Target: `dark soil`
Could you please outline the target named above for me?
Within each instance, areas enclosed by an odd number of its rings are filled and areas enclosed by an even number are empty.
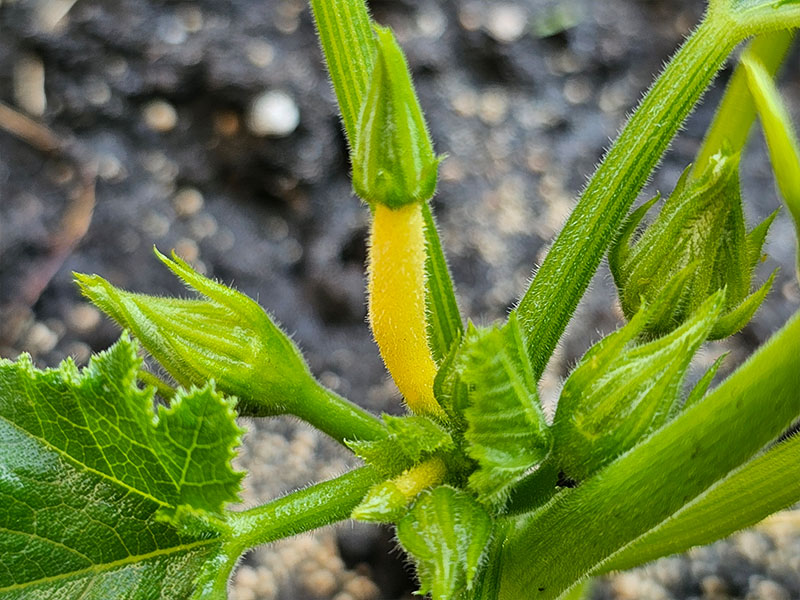
[[[115,340],[119,329],[86,306],[72,282],[71,271],[101,274],[116,285],[141,292],[181,295],[185,291],[151,254],[154,243],[162,252],[175,248],[201,270],[257,298],[300,344],[313,370],[328,385],[374,412],[401,410],[365,323],[364,268],[367,212],[350,191],[346,148],[307,7],[299,0],[200,0],[193,2],[144,0],[4,1],[0,5],[0,100],[51,128],[61,143],[56,151],[0,131],[0,355],[10,357],[28,350],[40,365],[53,365],[70,354],[80,363]],[[370,4],[377,20],[394,27],[407,52],[438,152],[448,154],[434,204],[465,316],[483,323],[502,317],[514,303],[602,153],[653,76],[699,18],[702,3],[693,1],[575,0],[518,0],[514,2],[375,0]],[[704,362],[729,349],[728,370],[779,326],[800,303],[800,293],[793,278],[794,242],[788,216],[782,213],[773,227],[759,281],[780,266],[772,293],[754,321],[738,337],[712,348]],[[620,324],[611,277],[601,270],[543,383],[544,395],[554,395],[559,379],[591,343]],[[665,160],[649,191],[669,191],[692,158],[722,90],[716,87],[695,114]],[[759,133],[743,165],[744,194],[751,227],[780,205]],[[374,532],[339,542],[346,560],[365,565],[388,599],[411,589],[401,569],[380,564],[380,570],[401,576],[373,575],[385,553],[386,537]],[[277,114],[272,135],[259,135],[248,116],[260,94],[279,91],[289,100],[288,112]],[[783,86],[793,110],[799,110],[800,84],[792,74]],[[96,172],[93,216],[79,211]],[[785,73],[798,73],[800,54],[792,53]],[[793,597],[800,597],[800,581],[784,583]],[[320,452],[344,460],[331,445],[323,443]],[[677,585],[671,588],[675,598],[694,597]],[[293,424],[273,430],[291,437]],[[298,110],[299,123],[293,128],[291,108]],[[278,586],[276,598],[291,593]],[[43,68],[44,87],[36,83]]]

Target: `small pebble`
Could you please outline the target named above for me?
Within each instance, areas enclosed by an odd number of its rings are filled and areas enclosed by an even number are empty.
[[[199,249],[197,244],[195,241],[188,238],[180,238],[175,245],[175,251],[182,259],[190,263],[197,261],[199,254]]]
[[[172,130],[176,126],[178,117],[175,108],[165,100],[157,99],[146,104],[143,110],[143,114],[146,125],[152,130],[160,133],[164,133]]]
[[[344,591],[349,593],[355,600],[374,600],[378,598],[379,590],[375,584],[368,578],[363,576],[359,576],[354,578],[346,584]]]
[[[178,217],[184,218],[192,216],[198,213],[203,208],[204,202],[203,194],[194,188],[182,188],[172,199],[173,206]]]
[[[275,90],[265,92],[254,99],[249,108],[247,122],[248,128],[254,135],[263,136],[285,137],[293,133],[299,124],[300,118],[299,108],[293,98],[285,92]]]
[[[754,587],[751,592],[747,597],[748,600],[790,600],[790,595],[782,585],[770,580],[760,580]]]
[[[163,215],[155,211],[151,211],[145,215],[141,222],[142,231],[149,237],[153,239],[159,239],[165,236],[169,230],[170,224],[169,220]]]
[[[497,125],[503,122],[507,116],[509,103],[507,95],[499,90],[491,90],[483,94],[480,99],[479,117],[486,125]]]
[[[248,60],[255,66],[262,68],[269,66],[272,62],[274,58],[274,48],[269,44],[260,40],[256,40],[248,43],[245,49]]]
[[[54,349],[59,339],[57,333],[48,327],[44,323],[36,322],[29,328],[23,347],[33,354],[47,353]]]
[[[565,98],[570,104],[577,105],[586,103],[592,97],[592,89],[590,84],[585,78],[579,77],[575,77],[567,80],[563,89],[563,94]]]
[[[192,235],[197,239],[203,239],[214,235],[218,229],[218,224],[216,220],[212,215],[206,214],[199,214],[190,222],[190,230]]]
[[[79,366],[86,365],[89,361],[92,353],[91,347],[84,343],[80,342],[73,342],[66,347],[66,353],[73,358],[74,362]]]
[[[110,88],[106,82],[101,79],[95,78],[89,78],[84,85],[84,95],[91,105],[96,106],[102,106],[108,103],[112,97],[112,93]]]
[[[337,582],[335,576],[329,571],[322,569],[316,569],[307,575],[303,582],[304,587],[313,595],[318,598],[330,597],[337,589]]]
[[[78,304],[71,309],[67,316],[67,320],[71,327],[76,331],[83,334],[88,333],[95,329],[100,322],[101,318],[101,312],[94,307],[88,304]]]
[[[213,126],[216,133],[225,137],[231,137],[237,134],[240,128],[240,123],[238,115],[232,111],[221,111],[214,114],[213,119]]]
[[[518,5],[507,3],[498,3],[490,5],[486,21],[486,28],[489,34],[497,41],[503,43],[511,43],[521,38],[525,32],[527,25],[527,16],[524,10]]]
[[[177,16],[183,28],[186,32],[195,33],[201,30],[204,24],[204,17],[200,8],[194,6],[186,5],[177,9]]]
[[[701,588],[704,595],[713,598],[724,597],[727,593],[727,586],[721,578],[715,575],[711,575],[704,577],[701,581]]]
[[[39,57],[33,54],[25,54],[14,64],[13,83],[13,95],[16,105],[31,116],[40,117],[44,114],[47,106],[45,91],[45,71],[43,62]]]
[[[52,33],[64,27],[66,23],[68,13],[77,0],[48,0],[36,2],[36,25],[39,30],[44,33]]]

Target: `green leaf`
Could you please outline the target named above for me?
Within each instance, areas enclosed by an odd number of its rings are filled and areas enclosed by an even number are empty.
[[[424,458],[440,450],[451,450],[455,445],[447,431],[428,417],[418,415],[399,417],[384,414],[382,418],[389,434],[385,439],[374,441],[346,441],[347,446],[368,464],[387,477],[394,475],[417,463]]]
[[[492,521],[484,509],[468,494],[447,486],[441,486],[421,495],[408,515],[397,524],[397,536],[402,546],[416,561],[421,588],[419,593],[432,595],[433,600],[451,600],[458,597],[463,590],[471,588],[486,547],[491,537]]]
[[[693,356],[714,326],[720,314],[724,300],[724,292],[719,292],[707,300],[686,323],[667,336],[639,345],[631,345],[658,307],[645,307],[625,326],[591,348],[565,382],[559,401],[553,427],[558,464],[573,479],[581,481],[634,446],[640,439],[660,427],[676,414],[680,408],[683,379]]]
[[[797,273],[800,278],[800,145],[789,114],[767,68],[759,61],[757,56],[747,52],[742,55],[742,64],[746,71],[749,84],[765,134],[775,177],[784,200],[794,221],[798,242]]]
[[[539,600],[556,598],[577,580],[591,573],[604,560],[678,511],[687,503],[746,462],[783,432],[800,414],[800,315],[796,315],[731,376],[705,397],[576,488],[563,491],[544,507],[513,520],[513,529],[505,543],[501,589],[498,598],[508,600],[524,597]]]
[[[479,467],[470,477],[468,486],[478,494],[479,500],[498,507],[504,503],[513,485],[523,478],[529,469],[542,461],[551,450],[551,436],[539,402],[535,378],[525,350],[525,343],[516,319],[513,314],[504,327],[475,331],[465,342],[459,368],[462,381],[469,387],[469,404],[464,413],[468,426],[465,436],[468,455],[478,462]]]
[[[434,359],[439,363],[444,360],[453,346],[460,338],[463,333],[463,324],[455,295],[454,288],[445,256],[440,242],[436,224],[430,206],[426,203],[423,207],[422,212],[425,223],[426,254],[426,294],[425,298],[428,320],[428,340]]]
[[[380,203],[392,208],[430,199],[435,191],[440,158],[436,157],[403,53],[390,30],[376,26],[376,57],[367,92],[360,110],[353,152],[351,158],[353,169],[353,185],[357,194],[369,204]]]
[[[0,594],[5,598],[158,598],[181,599],[191,594],[194,574],[217,548],[219,531],[225,528],[217,518],[226,503],[236,501],[242,473],[232,471],[230,462],[242,431],[236,424],[232,401],[222,398],[211,386],[178,392],[170,405],[154,411],[152,390],[138,390],[135,377],[140,364],[135,343],[124,337],[108,351],[95,356],[83,372],[67,360],[56,370],[39,371],[24,354],[17,362],[0,361],[0,496],[0,524],[6,532],[0,537]],[[177,522],[194,526],[176,528]]]
[[[616,554],[599,569],[597,573],[615,570],[625,570],[667,555],[685,551],[694,546],[707,544],[727,536],[736,531],[754,525],[771,514],[788,507],[800,501],[800,436],[795,436],[781,443],[718,482],[671,517],[652,529]]]
[[[174,254],[172,261],[155,250],[157,257],[185,283],[206,298],[195,300],[159,297],[131,293],[117,288],[98,276],[74,274],[84,295],[123,327],[132,331],[143,345],[180,384],[201,386],[213,378],[218,389],[239,399],[238,410],[244,415],[265,416],[291,412],[337,439],[378,439],[386,435],[377,419],[320,385],[311,374],[298,348],[259,305],[244,294],[199,274]]]

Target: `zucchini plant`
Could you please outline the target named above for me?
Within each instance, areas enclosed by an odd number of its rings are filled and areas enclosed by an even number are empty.
[[[195,300],[147,296],[118,289],[97,275],[75,274],[82,293],[126,330],[117,343],[80,370],[68,359],[57,369],[38,370],[27,356],[0,362],[0,590],[3,599],[224,599],[232,570],[245,550],[348,518],[395,524],[399,543],[416,564],[420,592],[438,600],[505,600],[571,598],[591,576],[628,568],[726,536],[800,500],[800,437],[783,435],[800,415],[800,315],[794,316],[726,380],[711,388],[718,363],[688,392],[683,381],[691,359],[705,341],[734,335],[750,320],[772,285],[772,276],[760,287],[752,281],[773,216],[747,229],[739,184],[739,157],[757,116],[765,132],[779,189],[800,232],[800,153],[797,137],[773,81],[800,20],[800,2],[793,0],[711,0],[704,18],[655,81],[596,171],[508,320],[483,328],[462,319],[430,206],[439,165],[402,51],[391,31],[372,22],[363,0],[310,1],[350,147],[354,188],[372,214],[368,262],[368,317],[379,351],[409,410],[404,416],[375,416],[318,383],[294,343],[256,302],[228,286],[200,275],[176,255],[156,257],[199,296]],[[345,445],[365,463],[351,472],[246,510],[232,511],[243,475],[230,466],[243,431],[236,417],[264,418],[293,414]],[[591,278],[607,254],[627,323],[588,350],[564,383],[555,417],[550,423],[539,404],[538,381]],[[646,228],[641,224],[659,198],[630,209],[681,125],[732,51],[751,37],[697,158]],[[173,378],[168,383],[142,368],[142,348]]]

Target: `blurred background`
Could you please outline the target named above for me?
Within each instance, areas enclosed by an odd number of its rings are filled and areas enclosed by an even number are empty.
[[[70,355],[80,364],[118,338],[118,329],[79,297],[70,272],[98,273],[118,286],[146,293],[181,295],[185,290],[152,256],[152,246],[176,251],[200,270],[258,299],[296,339],[322,383],[375,412],[402,410],[365,324],[364,269],[367,212],[350,190],[346,147],[308,9],[303,0],[0,0],[0,357],[28,351],[40,366],[51,366]],[[696,0],[556,0],[476,1],[372,0],[374,18],[393,27],[408,57],[438,152],[447,154],[434,203],[464,316],[484,324],[503,317],[517,299],[603,151],[662,64],[699,19],[704,5]],[[388,529],[348,523],[251,552],[232,580],[235,599],[315,599],[360,600],[409,598],[416,584]],[[592,597],[626,599],[730,598],[780,600],[800,598],[800,529],[785,517],[727,541],[599,582]],[[251,423],[238,463],[249,470],[244,507],[341,472],[355,464],[345,451],[301,423],[284,418]],[[785,212],[774,223],[757,281],[781,266],[773,291],[753,322],[739,336],[706,348],[696,363],[699,370],[728,350],[728,372],[798,308],[800,292],[793,277],[794,243],[791,225]],[[562,379],[588,346],[621,323],[611,277],[603,266],[541,384],[550,411]],[[692,117],[645,193],[670,192],[681,171],[692,159],[721,92],[717,85]],[[779,205],[760,133],[755,132],[742,169],[746,210],[751,228]],[[800,105],[799,53],[794,51],[786,64],[781,86],[796,117]]]

